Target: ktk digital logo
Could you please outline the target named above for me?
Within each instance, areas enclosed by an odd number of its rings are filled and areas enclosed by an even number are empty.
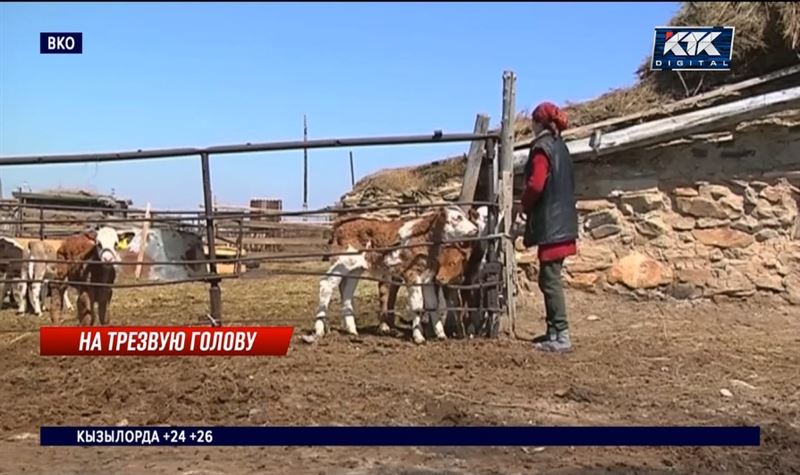
[[[40,54],[82,54],[82,33],[78,32],[65,33],[57,32],[42,32],[40,35]]]
[[[670,71],[727,71],[731,69],[731,63],[734,34],[734,27],[656,27],[655,31],[651,70]]]

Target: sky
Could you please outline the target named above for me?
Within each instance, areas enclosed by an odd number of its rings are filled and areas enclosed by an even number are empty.
[[[0,3],[0,156],[86,153],[220,145],[303,139],[303,115],[307,114],[309,139],[416,134],[471,132],[478,112],[490,115],[492,127],[499,124],[502,102],[502,73],[508,69],[517,75],[516,110],[531,108],[543,100],[579,102],[636,82],[635,70],[650,53],[654,27],[664,25],[680,7],[678,3],[277,3],[219,3]],[[0,167],[4,197],[22,185],[37,190],[57,187],[86,189],[132,199],[136,207],[198,209],[203,200],[199,157],[101,163]],[[282,198],[284,209],[302,209],[303,150],[287,152],[211,156],[211,177],[215,200],[219,205],[247,205],[251,198]],[[356,179],[384,168],[414,165],[466,152],[469,143],[353,148]],[[309,150],[309,209],[329,206],[351,188],[348,149]],[[83,32],[83,55],[40,55],[39,32]]]

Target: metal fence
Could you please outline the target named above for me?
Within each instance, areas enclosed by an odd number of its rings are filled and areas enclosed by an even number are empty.
[[[423,204],[377,206],[350,208],[330,207],[314,210],[269,212],[274,215],[292,219],[297,226],[297,218],[308,216],[328,216],[349,215],[389,209],[423,210],[445,206],[487,206],[489,211],[487,224],[490,231],[486,236],[459,240],[458,242],[483,241],[486,254],[485,268],[487,277],[482,282],[450,286],[459,289],[482,289],[482,311],[487,311],[490,319],[496,320],[498,312],[503,311],[499,302],[511,284],[503,276],[504,261],[500,257],[504,250],[502,239],[509,237],[500,218],[510,215],[510,205],[503,206],[501,189],[498,185],[504,171],[512,164],[513,90],[508,87],[514,73],[505,72],[504,77],[502,130],[484,133],[460,133],[446,134],[439,131],[425,135],[348,138],[240,144],[200,148],[171,149],[89,154],[36,156],[9,156],[0,158],[0,167],[19,165],[46,165],[95,162],[108,162],[194,156],[200,159],[204,205],[203,211],[189,210],[150,211],[147,217],[143,209],[125,208],[126,217],[101,216],[78,219],[46,219],[42,213],[38,219],[7,219],[1,224],[8,226],[38,227],[42,239],[45,225],[98,223],[103,225],[151,223],[192,230],[205,235],[208,251],[208,259],[153,262],[149,265],[202,265],[208,272],[191,278],[161,282],[109,283],[65,282],[71,285],[123,288],[175,284],[189,282],[205,282],[209,284],[209,316],[213,324],[219,325],[223,322],[220,284],[221,280],[241,277],[240,265],[250,263],[264,263],[302,258],[327,259],[338,255],[357,254],[361,251],[348,253],[314,252],[242,255],[243,237],[247,232],[281,224],[255,221],[251,210],[218,210],[212,202],[210,155],[330,148],[446,143],[453,142],[483,142],[484,148],[482,163],[488,172],[486,200]],[[216,256],[216,243],[220,235],[235,235],[236,257],[222,260]],[[383,253],[405,248],[451,244],[446,241],[381,248],[370,248],[368,252]],[[268,271],[273,275],[300,275],[327,276],[336,274],[306,270],[284,270]],[[219,264],[233,264],[236,270],[228,276],[218,273]],[[393,284],[397,282],[362,275],[359,279]],[[34,262],[61,263],[82,263],[87,261],[39,260]],[[22,260],[2,259],[0,263],[3,267]],[[65,211],[88,211],[81,207],[60,207]],[[499,144],[501,164],[494,163]],[[135,262],[120,262],[119,265],[141,265]],[[6,284],[13,281],[4,277],[1,283]],[[506,312],[512,303],[506,298]],[[25,204],[15,204],[20,209],[26,208]],[[408,283],[403,285],[424,285]]]

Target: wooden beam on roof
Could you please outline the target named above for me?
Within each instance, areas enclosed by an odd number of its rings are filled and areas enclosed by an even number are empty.
[[[795,107],[800,107],[800,86],[773,92],[653,121],[632,126],[607,133],[599,136],[599,143],[592,144],[591,137],[566,142],[574,161],[579,161],[632,149],[654,145],[695,134],[717,130],[734,125],[746,120]],[[514,151],[514,173],[521,173],[529,153],[528,149]]]
[[[721,99],[739,96],[742,91],[773,81],[791,76],[800,73],[800,63],[793,66],[733,84],[722,86],[706,93],[666,104],[639,112],[619,117],[615,117],[583,126],[565,130],[562,135],[567,139],[585,137],[594,131],[600,129],[627,124],[645,119],[664,116],[703,106],[711,105]],[[529,148],[532,139],[526,139],[515,143],[515,150]]]

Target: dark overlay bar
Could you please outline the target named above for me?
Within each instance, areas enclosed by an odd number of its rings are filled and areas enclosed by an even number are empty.
[[[60,427],[46,426],[40,428],[40,445],[45,446],[178,446],[360,446],[760,446],[760,427],[507,427],[297,427]]]

